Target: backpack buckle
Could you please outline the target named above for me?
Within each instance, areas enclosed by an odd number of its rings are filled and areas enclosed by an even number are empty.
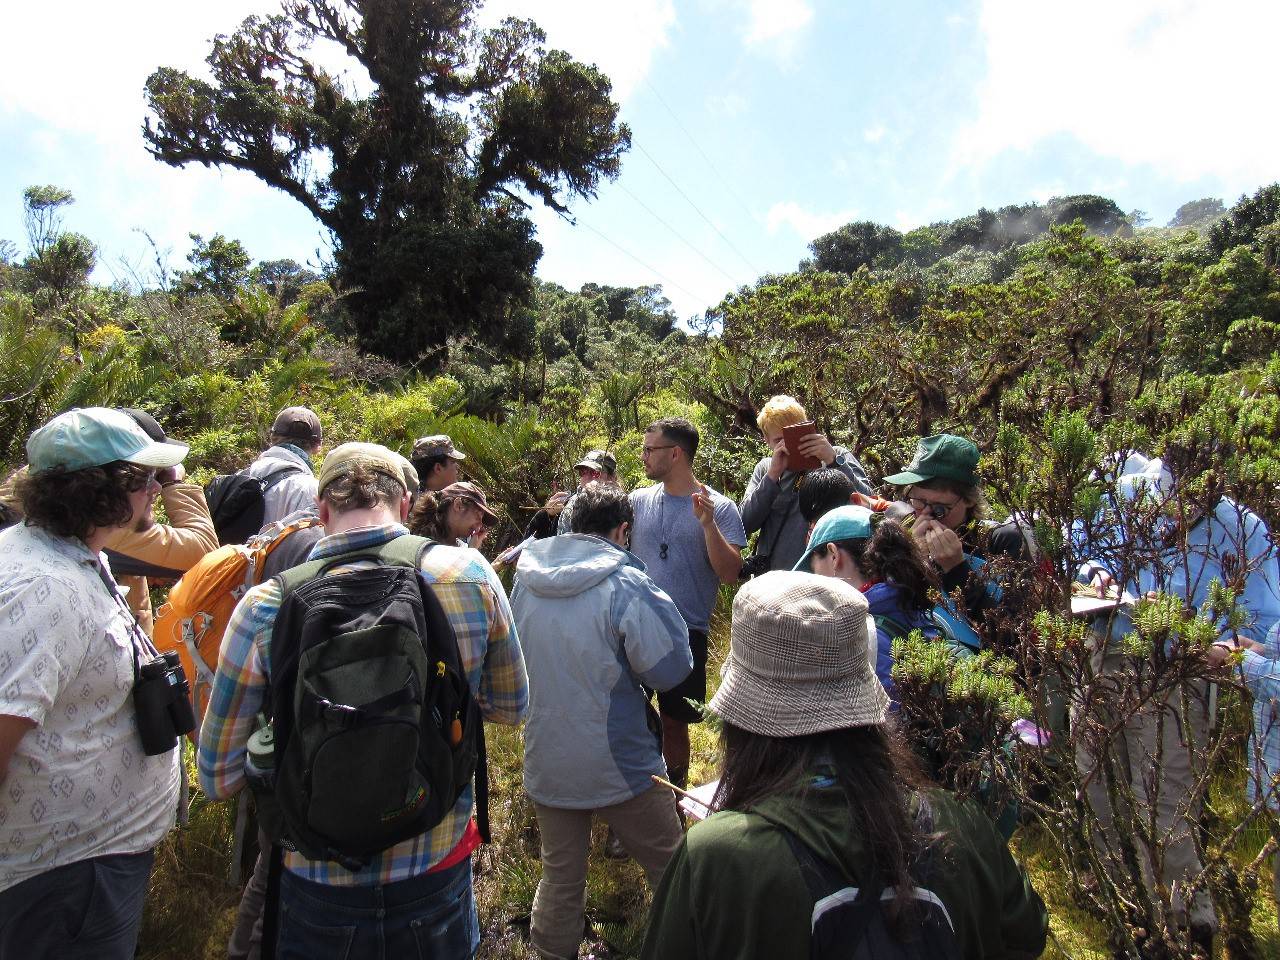
[[[342,728],[349,728],[357,724],[361,719],[363,711],[359,708],[344,704],[336,703],[320,698],[318,705],[322,714],[326,720],[334,722]]]

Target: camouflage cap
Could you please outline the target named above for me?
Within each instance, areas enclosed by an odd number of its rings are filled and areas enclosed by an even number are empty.
[[[447,456],[457,460],[463,460],[467,457],[455,448],[450,437],[446,435],[433,435],[417,439],[414,443],[411,455],[412,459],[419,460],[439,456]]]

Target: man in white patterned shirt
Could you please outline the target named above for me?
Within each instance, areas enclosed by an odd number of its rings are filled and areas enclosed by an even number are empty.
[[[126,959],[133,957],[154,847],[173,824],[179,780],[178,751],[147,757],[141,742],[132,694],[138,662],[154,656],[99,554],[106,540],[122,529],[144,529],[159,491],[154,472],[178,464],[188,451],[185,445],[153,442],[126,414],[103,407],[65,412],[35,432],[26,445],[31,471],[17,487],[27,521],[0,534],[0,957]]]

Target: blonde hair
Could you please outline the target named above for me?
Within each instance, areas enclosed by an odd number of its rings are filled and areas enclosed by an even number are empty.
[[[804,407],[793,397],[786,395],[777,395],[770,398],[758,414],[757,423],[761,431],[766,435],[772,431],[779,431],[784,427],[803,422],[809,419]]]

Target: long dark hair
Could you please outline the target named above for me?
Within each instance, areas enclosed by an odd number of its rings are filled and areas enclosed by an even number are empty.
[[[930,589],[939,587],[937,578],[917,543],[899,522],[877,514],[872,521],[872,536],[868,539],[847,540],[838,542],[835,546],[848,553],[864,576],[893,583],[900,588],[902,606],[908,609],[926,610],[931,608]]]
[[[930,839],[919,829],[910,807],[911,793],[931,787],[918,762],[890,724],[839,729],[803,736],[779,738],[755,734],[723,721],[721,733],[722,769],[714,807],[747,812],[769,797],[786,794],[800,801],[813,787],[813,775],[818,771],[832,775],[846,802],[855,833],[864,839],[875,875],[904,895],[915,886],[910,868]],[[911,897],[896,897],[890,915],[897,922]]]
[[[27,522],[58,536],[83,540],[95,530],[122,526],[128,523],[133,515],[128,493],[140,488],[139,483],[145,483],[146,470],[120,461],[115,461],[105,465],[68,470],[60,466],[38,472],[28,472],[17,479],[16,492]]]

